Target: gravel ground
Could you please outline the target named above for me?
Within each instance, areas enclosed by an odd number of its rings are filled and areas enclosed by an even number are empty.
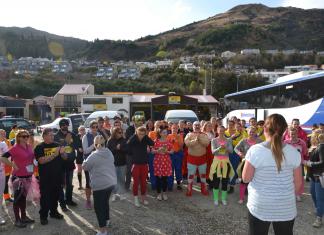
[[[127,199],[123,201],[117,201],[110,204],[111,226],[110,230],[111,234],[157,234],[161,235],[168,234],[241,234],[247,234],[247,211],[246,206],[238,204],[238,186],[235,193],[229,196],[229,205],[215,207],[212,202],[212,196],[202,196],[198,191],[194,191],[193,195],[190,199],[185,196],[185,190],[181,191],[175,191],[168,194],[170,200],[160,202],[155,199],[155,193],[149,190],[148,195],[149,205],[135,208],[131,192],[127,193]],[[4,226],[0,226],[0,234],[13,235],[29,234],[48,235],[96,234],[97,222],[95,214],[93,210],[88,210],[84,209],[85,199],[84,191],[80,191],[76,189],[74,192],[74,199],[79,205],[68,212],[64,213],[65,220],[58,221],[58,220],[49,219],[49,224],[45,226],[40,225],[38,213],[39,207],[30,202],[27,208],[28,214],[37,221],[36,223],[23,229],[18,229],[13,226],[14,219],[11,204],[3,205],[6,213],[5,218],[8,223]],[[314,229],[311,225],[315,217],[312,213],[314,210],[310,196],[307,192],[303,197],[303,202],[298,203],[298,216],[295,223],[294,230],[294,234],[303,234],[307,235],[324,234],[324,226],[320,229]],[[309,191],[309,186],[307,183],[305,191]],[[74,184],[77,185],[76,176],[74,178]]]

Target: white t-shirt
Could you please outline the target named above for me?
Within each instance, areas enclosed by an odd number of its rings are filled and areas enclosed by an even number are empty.
[[[288,221],[294,219],[297,214],[295,195],[293,171],[301,165],[301,155],[293,146],[286,144],[283,146],[284,159],[281,165],[282,171],[278,172],[275,160],[270,148],[267,147],[268,141],[255,145],[250,148],[247,153],[245,159],[250,162],[255,169],[255,172],[253,178],[248,187],[248,201],[247,206],[251,214],[255,217],[263,221]]]
[[[8,151],[8,147],[6,143],[3,141],[1,142],[0,143],[0,157],[6,152]],[[4,171],[4,163],[1,163],[0,161],[0,172]]]

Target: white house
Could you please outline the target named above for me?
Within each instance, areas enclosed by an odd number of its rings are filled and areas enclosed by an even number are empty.
[[[165,60],[159,61],[160,60],[156,61],[156,63],[158,68],[168,68],[172,66],[173,64],[173,60]]]
[[[275,83],[278,78],[284,76],[289,75],[290,73],[286,71],[272,71],[260,70],[254,73],[257,75],[259,75],[265,78],[267,78],[269,83]]]
[[[224,58],[229,59],[236,56],[236,53],[234,52],[228,51],[223,52],[221,53],[221,57]]]
[[[241,54],[244,55],[259,55],[260,53],[260,49],[243,49],[242,51],[241,49]]]
[[[192,72],[197,70],[199,71],[200,69],[201,68],[196,66],[192,63],[184,63],[179,65],[179,69],[183,69],[189,72]]]

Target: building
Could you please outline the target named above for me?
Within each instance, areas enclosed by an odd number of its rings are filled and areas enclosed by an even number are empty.
[[[192,63],[194,61],[194,57],[188,56],[181,56],[180,59],[181,62],[184,63]]]
[[[260,70],[258,71],[253,74],[258,75],[259,75],[265,78],[267,78],[269,83],[275,83],[278,78],[284,76],[289,75],[290,73],[286,71],[272,71]]]
[[[281,50],[282,54],[287,55],[291,55],[300,53],[299,52],[299,51],[295,49],[291,49],[289,50],[282,50],[282,52]]]
[[[48,123],[55,117],[54,108],[54,101],[53,103],[54,98],[52,97],[42,96],[38,96],[32,99],[31,99],[26,102],[26,112],[27,112],[25,117],[36,122],[40,124]]]
[[[190,109],[195,111],[200,118],[207,119],[218,114],[219,108],[219,103],[213,96],[193,95],[176,95],[172,94],[168,95],[157,95],[153,93],[143,93],[121,92],[106,92],[102,95],[86,95],[82,96],[81,107],[81,112],[90,112],[98,110],[105,110],[120,111],[124,112],[126,116],[130,117],[137,111],[144,111],[145,117],[154,119],[155,120],[163,119],[166,111],[170,109]]]
[[[81,112],[81,97],[85,96],[86,95],[94,95],[94,86],[91,84],[65,84],[57,93],[54,97],[53,99],[54,107],[54,111],[55,117],[65,113],[70,113]]]
[[[114,75],[114,71],[112,67],[99,67],[97,72],[95,76],[98,78],[103,78],[112,79]]]
[[[7,116],[22,117],[26,117],[27,115],[26,108],[25,110],[26,105],[26,101],[27,100],[18,98],[6,96],[0,96],[0,117]]]
[[[201,68],[196,66],[192,63],[184,63],[179,65],[179,69],[184,69],[186,71],[190,72],[199,71],[200,69]]]
[[[157,67],[160,68],[168,68],[172,67],[173,63],[173,60],[165,60],[159,61],[160,60],[156,61]]]
[[[241,49],[241,54],[244,55],[259,55],[260,53],[260,49],[243,49],[242,51]]]
[[[58,61],[53,63],[52,72],[55,73],[61,73],[65,74],[70,72],[72,71],[72,67],[70,63],[67,61]]]
[[[265,54],[267,54],[274,55],[279,54],[279,50],[275,49],[270,49],[272,50],[265,50]]]
[[[141,71],[147,68],[148,69],[155,69],[157,68],[157,64],[156,63],[148,62],[137,62],[135,63],[137,67],[139,67]]]
[[[300,54],[305,55],[313,55],[314,53],[314,51],[312,50],[303,50],[299,52]]]
[[[286,66],[284,67],[284,71],[286,71],[290,73],[294,73],[302,71],[305,71],[316,70],[317,68],[317,65],[297,65],[299,66]],[[316,66],[316,68],[314,67],[315,66]]]
[[[222,52],[221,55],[222,58],[229,59],[236,56],[236,53],[234,52],[228,51],[224,51],[226,52]]]
[[[138,79],[141,75],[139,68],[135,67],[124,67],[126,68],[122,68],[118,73],[118,78],[121,79]]]

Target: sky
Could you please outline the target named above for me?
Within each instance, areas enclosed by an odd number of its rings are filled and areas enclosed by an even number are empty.
[[[240,4],[255,3],[261,3],[271,7],[284,6],[292,6],[306,9],[315,8],[324,8],[324,0],[261,0],[257,1],[239,0],[54,0],[5,0],[1,2],[0,17],[0,26],[32,27],[36,29],[63,36],[70,36],[91,41],[97,38],[101,39],[124,40],[132,40],[149,35],[153,35],[197,21],[222,13]]]

